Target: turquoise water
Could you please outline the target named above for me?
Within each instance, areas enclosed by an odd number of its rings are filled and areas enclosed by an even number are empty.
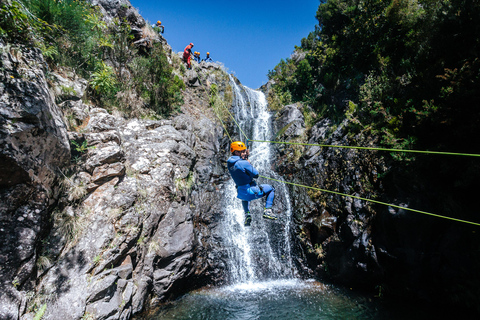
[[[428,318],[427,314],[417,309],[414,310],[405,305],[387,305],[381,299],[363,296],[341,289],[326,285],[313,281],[289,280],[268,281],[270,282],[246,283],[225,287],[199,290],[188,294],[174,302],[162,308],[144,319],[157,320],[183,319],[206,320],[237,320],[300,319],[304,320],[313,319],[423,319]]]

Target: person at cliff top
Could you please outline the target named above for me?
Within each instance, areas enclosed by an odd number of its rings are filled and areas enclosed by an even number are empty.
[[[184,61],[187,65],[187,69],[191,69],[191,61],[192,49],[194,45],[195,44],[191,43],[185,47],[183,54],[183,59]]]
[[[276,220],[277,218],[272,209],[274,197],[274,188],[270,185],[267,184],[257,185],[254,179],[258,178],[259,172],[253,167],[248,159],[249,151],[243,142],[239,141],[236,141],[231,144],[230,148],[232,155],[227,162],[228,169],[236,185],[237,191],[237,198],[242,199],[242,204],[245,214],[244,226],[250,226],[252,220],[249,209],[250,201],[264,197],[266,197],[266,204],[264,209],[263,218]]]
[[[211,53],[207,52],[207,56],[206,57],[203,61],[208,62],[213,62],[213,60],[210,56],[210,54]]]
[[[195,61],[199,63],[201,62],[200,56],[200,52],[195,52],[194,57]]]
[[[158,32],[163,34],[164,32],[164,26],[161,25],[161,21],[157,21],[157,23],[153,26],[154,30],[156,30]]]

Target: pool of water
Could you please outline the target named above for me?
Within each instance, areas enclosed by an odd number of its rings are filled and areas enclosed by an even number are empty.
[[[187,319],[210,320],[231,319],[239,320],[296,319],[424,319],[429,314],[422,310],[406,305],[387,303],[381,299],[359,295],[346,290],[327,285],[314,281],[305,281],[293,279],[251,283],[245,283],[224,287],[197,290],[186,295],[174,302],[162,307],[154,313],[142,318],[152,320]]]

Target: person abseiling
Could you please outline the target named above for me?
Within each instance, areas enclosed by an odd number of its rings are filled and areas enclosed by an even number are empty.
[[[257,185],[255,179],[259,177],[259,172],[253,167],[248,159],[249,151],[243,142],[239,141],[236,141],[231,144],[230,148],[232,155],[227,161],[228,169],[236,185],[237,191],[237,198],[242,199],[242,204],[245,214],[245,226],[250,226],[252,218],[249,209],[250,201],[266,196],[266,203],[264,210],[263,217],[267,219],[277,220],[277,218],[272,209],[274,197],[274,188],[270,185],[267,184]]]
[[[207,56],[206,57],[203,61],[208,62],[213,62],[213,60],[210,56],[210,54],[211,53],[207,52]]]
[[[184,61],[187,65],[187,69],[191,69],[191,61],[192,49],[194,45],[195,44],[191,43],[185,47],[183,54],[183,59]]]

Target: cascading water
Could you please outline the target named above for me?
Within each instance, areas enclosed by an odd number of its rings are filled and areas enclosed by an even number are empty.
[[[225,237],[229,258],[229,269],[232,282],[237,283],[253,282],[277,279],[286,279],[295,277],[295,272],[292,261],[290,242],[291,208],[288,193],[284,185],[261,178],[256,181],[260,184],[272,184],[275,189],[274,211],[280,218],[276,221],[266,220],[262,218],[265,197],[251,202],[252,225],[244,228],[244,214],[240,200],[236,198],[235,184],[232,179],[228,184],[225,194],[227,204],[224,223]],[[265,95],[261,92],[239,85],[230,76],[230,82],[235,94],[232,113],[241,129],[237,128],[234,137],[239,140],[246,141],[245,135],[252,140],[271,140],[272,132],[271,115],[268,111]],[[252,164],[263,176],[277,178],[276,174],[271,169],[271,149],[269,144],[263,143],[254,143],[250,148],[250,160]]]
[[[274,207],[280,218],[276,221],[262,219],[265,198],[252,201],[250,209],[253,218],[251,227],[244,227],[244,216],[241,200],[237,199],[233,179],[228,183],[224,192],[226,206],[223,224],[225,249],[228,253],[228,263],[231,285],[225,287],[204,289],[187,294],[172,307],[164,308],[148,319],[162,320],[177,319],[260,319],[264,320],[291,319],[413,319],[422,319],[428,317],[429,313],[420,313],[418,308],[409,308],[404,304],[386,306],[368,296],[357,295],[350,291],[319,283],[313,280],[300,280],[293,266],[290,243],[291,211],[289,196],[284,184],[260,178],[257,182],[271,184],[276,188]],[[267,109],[266,99],[263,93],[238,85],[230,78],[235,94],[234,109],[235,119],[247,137],[253,140],[271,140],[272,132],[271,116]],[[250,160],[263,176],[280,179],[271,168],[272,153],[269,145],[262,143],[252,143]],[[237,128],[232,138],[245,141],[243,133]]]

